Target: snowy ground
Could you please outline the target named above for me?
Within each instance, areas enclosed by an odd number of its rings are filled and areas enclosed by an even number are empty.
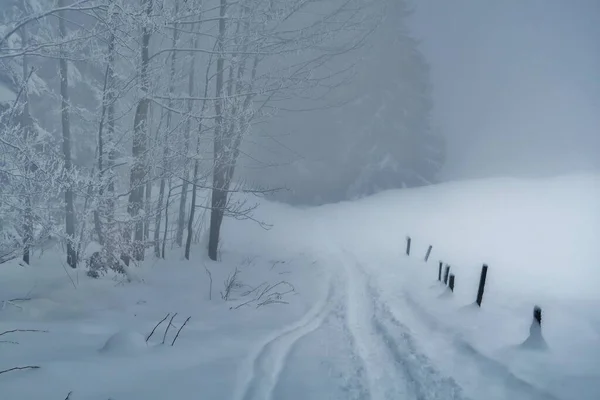
[[[135,271],[141,280],[131,284],[107,277],[97,281],[65,269],[56,252],[48,250],[26,268],[13,263],[0,265],[0,301],[27,296],[31,300],[6,303],[0,313],[0,332],[13,329],[44,330],[48,332],[15,332],[0,336],[0,370],[32,364],[41,368],[0,374],[0,399],[63,399],[72,391],[70,399],[237,399],[599,399],[600,393],[600,277],[598,241],[600,237],[600,179],[588,175],[540,181],[494,180],[447,184],[429,188],[385,193],[359,201],[302,210],[265,202],[256,216],[275,225],[267,232],[248,222],[227,222],[222,264],[215,264],[200,258],[196,249],[194,261],[150,261]],[[543,334],[549,349],[537,350],[520,345],[529,335],[532,307],[537,303],[543,308]],[[457,280],[454,295],[437,282],[437,264],[440,259],[451,264]],[[482,309],[473,306],[481,263],[491,265]],[[228,301],[222,300],[223,283],[237,267],[241,284],[235,287]],[[167,319],[146,343],[145,338],[162,318],[178,312],[162,346]],[[412,256],[404,255],[406,234],[413,236]],[[428,264],[422,260],[428,244],[435,246]],[[171,342],[187,317],[191,318],[172,347]],[[276,303],[256,306],[266,299]],[[261,295],[267,284],[275,286]]]

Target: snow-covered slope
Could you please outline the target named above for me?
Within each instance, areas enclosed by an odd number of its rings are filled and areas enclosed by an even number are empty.
[[[388,192],[359,201],[306,209],[264,202],[255,217],[274,225],[268,232],[250,222],[228,221],[224,228],[223,262],[216,265],[199,256],[200,249],[195,249],[194,260],[187,263],[174,254],[168,261],[149,260],[136,272],[141,281],[129,283],[107,277],[97,281],[65,269],[56,252],[48,250],[26,269],[14,263],[0,265],[0,301],[23,297],[30,300],[5,303],[0,313],[0,333],[13,329],[35,329],[49,332],[14,332],[0,336],[0,370],[29,365],[41,368],[0,373],[0,399],[64,398],[72,391],[70,399],[295,399],[596,399],[600,397],[600,278],[598,240],[600,236],[600,178],[593,176],[574,176],[538,181],[501,179],[451,183],[420,189]],[[542,334],[549,348],[544,351],[521,346],[529,334],[532,308],[537,303],[543,308]],[[451,264],[456,276],[456,293],[450,294],[437,280],[438,259]],[[473,306],[480,267],[484,262],[489,264],[488,280],[482,309]],[[236,270],[240,271],[230,295],[226,296],[225,284]],[[404,255],[406,234],[413,238],[411,257]],[[168,312],[169,316],[146,343],[145,338]],[[428,264],[422,259],[429,244],[434,248]],[[191,316],[174,345],[170,346],[186,318]],[[176,311],[176,315],[162,345],[165,329]]]

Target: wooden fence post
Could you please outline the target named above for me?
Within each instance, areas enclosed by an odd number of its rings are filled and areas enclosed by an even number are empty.
[[[442,271],[443,263],[441,260],[439,263],[438,277],[438,281],[440,281],[441,283],[442,277]]]
[[[452,292],[454,292],[455,279],[455,275],[454,274],[450,274],[449,281],[449,287]]]
[[[409,236],[407,236],[407,240],[406,255],[408,256],[410,255],[411,243],[411,237]]]
[[[428,248],[428,249],[425,256],[425,262],[427,262],[430,256],[432,250],[432,246],[431,244]]]
[[[529,336],[522,344],[522,346],[535,349],[542,350],[548,349],[548,345],[545,340],[542,334],[541,324],[542,322],[542,308],[536,305],[533,310],[533,317],[530,328],[530,332]]]
[[[533,317],[534,319],[541,328],[542,316],[542,310],[539,306],[535,306],[533,312]]]
[[[485,263],[482,267],[480,279],[477,296],[476,302],[479,307],[481,307],[486,281],[488,267]]]
[[[450,271],[450,265],[447,264],[445,269],[444,280],[444,284],[446,285],[448,284],[448,280]]]

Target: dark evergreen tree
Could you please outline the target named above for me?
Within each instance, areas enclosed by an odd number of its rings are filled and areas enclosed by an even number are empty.
[[[262,184],[272,184],[274,178],[291,190],[274,193],[273,197],[284,202],[313,205],[340,201],[369,195],[384,190],[425,185],[436,182],[444,161],[445,147],[444,139],[432,126],[431,116],[433,104],[429,66],[420,50],[418,41],[412,37],[407,24],[411,13],[404,0],[388,2],[386,17],[368,40],[368,45],[343,60],[353,65],[354,75],[352,79],[333,89],[324,99],[296,104],[288,108],[293,110],[311,109],[310,118],[304,113],[288,113],[273,133],[285,147],[273,147],[272,152],[281,152],[285,155],[273,164],[283,163],[287,158],[301,155],[288,168],[278,168],[277,175],[269,172],[270,183],[258,176],[251,177]],[[286,153],[284,149],[294,149],[294,154]]]
[[[405,27],[405,19],[408,13],[404,7],[397,5],[391,12],[378,33],[377,43],[384,43],[388,45],[374,47],[367,63],[367,87],[363,88],[364,92],[344,114],[349,116],[346,129],[354,131],[350,138],[353,142],[347,154],[351,182],[347,194],[351,198],[372,194],[382,190],[426,185],[436,182],[438,174],[443,164],[445,149],[443,137],[433,129],[431,124],[432,96],[428,64],[419,49],[419,45]]]

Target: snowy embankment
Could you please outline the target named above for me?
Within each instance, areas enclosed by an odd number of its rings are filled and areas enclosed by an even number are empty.
[[[368,271],[378,292],[393,309],[395,316],[410,328],[427,354],[444,373],[452,376],[469,393],[486,393],[485,398],[515,398],[520,393],[526,398],[535,398],[534,393],[543,393],[541,398],[584,399],[600,399],[600,275],[600,207],[600,178],[593,176],[571,176],[537,181],[499,179],[447,184],[415,190],[390,192],[354,203],[325,207],[320,211],[331,227],[339,233],[336,238]],[[549,347],[549,351],[535,351],[519,345],[528,337],[533,308],[537,304],[543,308],[543,336]],[[451,295],[437,281],[439,259],[450,264],[456,276],[456,291]],[[482,263],[490,264],[482,309],[474,305]],[[412,255],[408,258],[404,255],[406,234],[412,237]],[[434,249],[427,264],[422,260],[430,243]]]
[[[265,201],[255,217],[275,225],[267,232],[249,222],[227,221],[222,264],[214,264],[199,256],[200,249],[195,249],[193,261],[151,259],[135,271],[141,281],[130,284],[105,277],[97,281],[65,269],[56,252],[47,251],[26,268],[13,263],[0,265],[0,301],[24,297],[30,300],[5,303],[0,313],[0,333],[13,329],[44,330],[48,332],[15,332],[0,336],[0,371],[14,366],[37,366],[41,368],[0,374],[0,398],[15,399],[65,398],[72,390],[71,399],[127,400],[140,399],[374,399],[596,399],[600,397],[600,269],[594,264],[600,257],[596,244],[600,235],[600,179],[589,175],[534,181],[500,179],[447,184],[421,189],[389,192],[359,201],[302,210]],[[533,305],[538,304],[544,309],[543,334],[550,349],[538,352],[519,345],[528,337]],[[450,263],[456,276],[456,292],[450,296],[437,281],[437,260]],[[482,309],[473,307],[482,262],[491,266]],[[225,283],[237,269],[239,280],[225,301]],[[413,236],[413,256],[404,256],[405,235]],[[434,247],[428,264],[421,261],[429,244]],[[168,317],[146,343],[150,331],[169,313]],[[173,313],[177,313],[165,338],[165,330]],[[177,333],[187,318],[191,317],[172,346]]]

